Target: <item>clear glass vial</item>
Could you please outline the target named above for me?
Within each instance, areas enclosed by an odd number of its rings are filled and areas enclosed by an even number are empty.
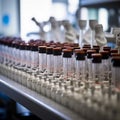
[[[31,68],[33,69],[37,69],[39,64],[39,58],[38,49],[38,45],[37,44],[33,44],[31,47],[31,54],[30,52],[31,58]]]
[[[72,71],[72,51],[67,49],[64,49],[63,52],[63,78],[64,80],[68,80],[72,79],[73,74]]]
[[[112,62],[112,82],[115,87],[119,89],[120,89],[120,57],[113,57]]]
[[[41,73],[45,72],[46,68],[47,55],[46,54],[46,46],[40,46],[38,47],[39,55],[39,72]]]
[[[78,80],[85,81],[85,79],[86,73],[85,75],[86,71],[85,73],[86,68],[85,70],[86,66],[85,55],[85,52],[82,50],[80,50],[76,52],[76,79]]]
[[[102,55],[98,53],[94,53],[96,54],[92,54],[92,77],[93,81],[98,82],[96,83],[101,83],[102,79],[102,70],[103,72],[102,67]]]
[[[54,71],[54,65],[53,52],[53,48],[51,47],[47,47],[46,50],[47,58],[47,62],[46,71],[48,75],[52,75]]]
[[[53,52],[54,62],[54,76],[56,77],[60,77],[60,76],[62,72],[62,49],[59,47],[55,48],[53,48]]]
[[[87,69],[88,67],[87,71],[88,77],[87,76],[88,80],[92,80],[92,54],[96,53],[96,50],[88,50],[87,53],[87,65],[88,65]]]
[[[102,73],[103,71],[103,76],[102,77],[103,81],[109,81],[109,52],[107,51],[101,51],[100,53],[102,56],[102,71],[103,69]]]

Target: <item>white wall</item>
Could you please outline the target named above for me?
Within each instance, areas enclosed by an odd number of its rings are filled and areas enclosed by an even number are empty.
[[[18,35],[19,31],[18,26],[18,7],[17,9],[18,0],[2,0],[1,3],[1,8],[2,10],[1,11],[2,19],[4,15],[8,15],[10,19],[10,20],[9,24],[4,24],[2,21],[2,30],[5,36],[6,35],[10,35],[15,36],[13,35]]]
[[[39,32],[39,27],[35,25],[35,23],[30,19],[33,17],[35,17],[37,20],[38,21],[40,22],[47,21],[51,15],[51,8],[52,4],[51,0],[20,0],[20,5],[21,21],[20,19],[21,23],[21,34],[22,38],[25,38],[26,40],[26,34],[30,32]]]

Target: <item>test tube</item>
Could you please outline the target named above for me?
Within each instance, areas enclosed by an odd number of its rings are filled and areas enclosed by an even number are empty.
[[[102,77],[103,81],[109,81],[109,52],[107,51],[101,51],[100,53],[102,56],[102,68],[103,72],[102,70],[103,74],[103,79]]]
[[[25,44],[26,43],[22,42],[19,47],[20,51],[19,50],[20,54],[20,67],[25,67]]]
[[[44,73],[46,69],[46,63],[47,59],[46,54],[46,46],[40,46],[38,47],[39,55],[39,71],[40,73]]]
[[[85,79],[86,73],[85,75],[86,71],[85,73],[86,68],[85,70],[86,65],[85,60],[85,52],[82,50],[77,50],[76,53],[76,79],[78,80],[85,81]]]
[[[6,64],[7,58],[7,53],[6,49],[7,49],[6,43],[7,42],[3,41],[3,63]]]
[[[102,55],[98,53],[94,53],[93,55],[92,53],[92,78],[94,82],[95,80],[95,84],[97,81],[97,83],[101,83],[102,79],[101,81],[102,77]]]
[[[34,43],[31,45],[31,54],[30,52],[31,60],[31,69],[37,69],[39,64],[39,58],[38,49],[38,45]]]
[[[13,38],[8,38],[6,41],[6,47],[7,45],[6,52],[6,65],[9,65],[10,64],[10,60],[11,48],[11,39]]]
[[[119,89],[120,89],[120,57],[113,57],[112,62],[112,82],[115,87]]]
[[[13,55],[13,65],[16,66],[20,66],[21,62],[20,48],[20,44],[23,42],[19,42],[14,44],[16,45],[13,47],[15,47],[12,52],[14,53],[12,53]]]
[[[72,62],[72,51],[67,49],[64,49],[63,52],[63,79],[66,80],[71,80],[73,75],[71,74],[73,74],[72,71],[72,64],[71,66]]]
[[[9,64],[11,67],[12,61],[12,51],[13,47],[12,46],[12,41],[14,40],[11,40],[9,44]]]
[[[112,49],[111,48],[110,53],[109,64],[110,62],[109,66],[110,74],[109,75],[111,79],[112,75],[111,77],[112,74],[112,66],[111,62],[112,58],[114,55],[115,54],[118,54],[118,50],[116,49]],[[115,55],[115,56],[116,56],[117,55]]]
[[[10,63],[14,66],[18,64],[17,63],[16,59],[17,59],[18,59],[18,55],[17,54],[19,49],[19,45],[17,43],[16,44],[14,40],[12,43],[12,53],[11,62],[13,63]],[[16,58],[14,57],[16,56]]]
[[[111,47],[107,46],[104,46],[103,49],[103,51],[108,51],[109,57],[108,61],[109,59],[109,75],[111,71],[110,66],[111,62],[110,55],[111,57],[111,53],[110,50],[111,52]]]
[[[69,47],[72,45],[65,47],[70,50],[71,50],[72,58],[72,65],[71,63],[72,68],[73,78],[75,74],[75,56],[74,51],[74,47]]]
[[[25,47],[25,60],[26,58],[25,62],[26,66],[27,69],[31,67],[31,50],[30,52],[31,48],[30,44],[26,44]]]
[[[87,68],[88,72],[87,70],[88,76],[88,80],[92,80],[92,54],[96,53],[96,50],[87,50],[87,60],[88,70]]]
[[[57,48],[53,48],[54,62],[54,76],[56,77],[60,77],[60,76],[62,72],[62,49],[59,47],[55,47]]]
[[[46,48],[47,60],[47,68],[46,66],[47,75],[53,75],[54,70],[53,67],[54,69],[54,65],[53,52],[53,48],[52,47],[48,47]]]

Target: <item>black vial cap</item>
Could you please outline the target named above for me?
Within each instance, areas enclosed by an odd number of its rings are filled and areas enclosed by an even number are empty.
[[[85,60],[85,52],[86,51],[80,50],[76,52],[76,60]]]
[[[70,46],[64,46],[65,49],[71,50],[73,56],[74,48]]]
[[[71,47],[79,47],[79,44],[77,43],[73,43],[72,42]]]
[[[13,40],[12,45],[13,46],[11,47],[16,48],[16,44]]]
[[[63,57],[66,58],[71,58],[72,56],[72,51],[68,49],[63,49]]]
[[[56,55],[61,55],[62,54],[62,50],[61,47],[56,47],[58,48],[53,48],[53,55],[58,56]]]
[[[118,57],[116,56],[120,57],[120,54],[118,53],[111,53],[111,57],[116,57],[114,56]]]
[[[82,48],[82,49],[85,53],[85,57],[87,55],[87,51],[90,50],[90,47],[85,47],[87,48]]]
[[[8,47],[12,47],[12,41],[14,40],[9,40],[7,43]]]
[[[34,45],[31,45],[31,51],[38,51],[38,46],[36,44],[32,44]]]
[[[39,46],[38,49],[39,53],[46,53],[46,46]]]
[[[79,48],[78,49],[74,49],[74,50],[75,56],[77,52],[81,51],[81,49]]]
[[[120,57],[116,56],[118,57],[113,57],[112,59],[112,63],[113,67],[120,67]]]
[[[87,58],[90,59],[92,58],[92,54],[96,53],[96,50],[87,50]]]
[[[21,50],[25,50],[25,43],[21,43],[19,46],[20,51]]]
[[[16,47],[14,48],[18,49],[20,48],[20,44],[18,43],[14,44],[13,47]]]
[[[98,54],[100,50],[100,48],[99,47],[93,47],[94,51],[95,49]]]
[[[111,49],[110,52],[113,53],[118,53],[118,50],[116,49]]]
[[[29,44],[25,44],[25,49],[27,50],[31,50],[31,46]]]
[[[91,48],[91,45],[89,44],[85,44],[84,43],[83,48]]]
[[[93,45],[93,48],[99,48],[100,50],[100,46],[98,45]]]
[[[92,63],[101,63],[102,61],[102,55],[98,53],[94,53],[96,54],[92,54]]]
[[[47,47],[46,49],[46,53],[49,54],[53,54],[53,48],[51,47]]]
[[[109,51],[101,51],[100,54],[102,55],[102,59],[108,59],[109,57]]]
[[[103,48],[104,51],[109,51],[110,53],[111,47],[106,46],[104,47]]]

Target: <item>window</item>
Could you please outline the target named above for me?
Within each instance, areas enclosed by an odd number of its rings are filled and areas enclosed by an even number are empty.
[[[50,0],[41,0],[43,1],[39,0],[20,0],[20,14],[21,20],[20,18],[21,24],[20,23],[21,31],[21,36],[22,38],[26,38],[26,34],[30,32],[39,32],[39,29],[31,19],[33,17],[34,17],[38,20],[37,21],[41,22],[43,21],[47,21],[51,15],[52,10],[51,12],[50,9],[51,11],[52,1]]]

